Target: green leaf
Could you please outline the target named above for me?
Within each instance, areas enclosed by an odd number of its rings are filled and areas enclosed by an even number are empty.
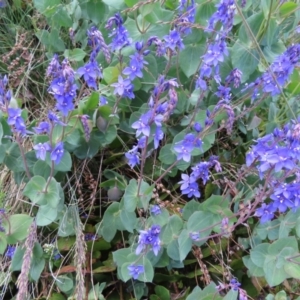
[[[56,220],[58,213],[57,208],[54,208],[49,205],[41,205],[38,210],[36,217],[36,222],[37,226],[46,226],[50,224],[54,221]]]
[[[47,188],[47,192],[45,192],[47,184],[46,179],[40,176],[35,176],[30,179],[30,180],[26,185],[23,194],[29,198],[32,202],[36,204],[45,205],[47,204],[54,208],[56,208],[58,204],[60,199],[59,190],[59,185],[54,178],[51,178],[50,182]]]
[[[135,211],[136,208],[138,203],[138,194],[137,196],[138,190],[138,184],[136,180],[135,179],[131,179],[128,186],[126,188],[124,196],[124,207],[126,211],[131,212]]]
[[[118,67],[108,67],[104,69],[103,70],[103,78],[105,82],[109,85],[113,83],[119,82],[118,81],[118,77],[120,74],[120,68]]]
[[[162,20],[166,22],[171,20],[174,14],[172,11],[164,9],[160,4],[161,3],[149,3],[149,4],[141,6],[140,11],[141,15],[143,16],[145,20],[152,24],[154,24],[162,21]]]
[[[201,231],[200,234],[200,239],[209,236],[212,230],[211,225],[213,225],[213,214],[208,212],[198,211],[199,212],[194,212],[189,219],[187,224],[187,228],[189,232],[197,232]],[[200,242],[201,244],[205,242],[205,240],[202,241],[204,242]],[[207,230],[204,229],[208,228],[207,229]],[[197,244],[198,246],[198,241]]]
[[[25,239],[28,235],[28,230],[31,224],[32,224],[33,218],[28,215],[24,214],[15,214],[10,216],[9,215],[8,219],[4,218],[2,222],[2,225],[5,230],[7,237],[7,243],[10,244],[14,244]]]
[[[56,7],[62,2],[59,0],[34,0],[33,3],[35,7],[40,13],[46,15],[44,16],[49,17],[55,13],[56,9]]]
[[[162,235],[162,240],[164,244],[169,244],[173,239],[177,239],[181,231],[183,226],[183,222],[181,218],[180,217],[176,215],[172,215],[169,219],[166,227]]]
[[[159,160],[163,163],[169,165],[170,165],[176,161],[176,156],[172,151],[171,149],[173,148],[172,144],[166,144],[160,149],[159,156]]]
[[[38,281],[43,270],[45,266],[45,260],[43,257],[44,253],[43,249],[39,243],[35,243],[32,253],[30,271],[30,276],[33,280],[37,282]]]
[[[265,261],[268,254],[268,252],[269,244],[265,243],[257,245],[253,250],[250,251],[250,257],[252,261],[256,266],[261,267],[262,267]]]
[[[68,151],[64,151],[63,158],[62,156],[61,160],[58,165],[54,163],[54,169],[55,171],[66,172],[70,171],[72,166],[72,162],[70,153]],[[49,155],[46,159],[47,164],[51,167],[52,166],[52,162],[50,158],[50,156]]]
[[[71,291],[73,287],[73,280],[66,275],[61,275],[57,277],[55,283],[57,286],[61,291],[66,293]]]
[[[117,230],[116,223],[116,218],[120,213],[120,204],[116,202],[114,202],[107,208],[104,214],[101,229],[101,233],[104,239],[109,242],[113,239],[115,235]]]
[[[194,200],[194,199],[186,203],[183,209],[182,216],[184,220],[188,220],[193,213],[200,210],[200,203]],[[206,203],[207,199],[206,201],[203,203]]]
[[[283,266],[284,270],[291,278],[300,280],[300,265],[299,256],[297,259],[289,261],[286,261]]]
[[[238,40],[233,47],[231,52],[232,52],[231,58],[232,60],[232,64],[234,68],[237,68],[242,71],[243,75],[242,76],[242,82],[246,81],[249,77],[255,70],[259,63],[259,54],[257,50],[256,49],[246,48],[244,45],[240,44],[239,40]]]
[[[24,165],[19,147],[17,143],[8,143],[10,144],[5,144],[5,156],[3,162],[8,168],[9,169],[14,172],[21,172],[25,170]]]
[[[124,0],[124,2],[128,7],[132,7],[140,1],[138,0]]]
[[[222,299],[225,300],[236,300],[238,296],[238,294],[239,292],[232,289],[226,294],[226,296]]]
[[[135,212],[129,212],[125,210],[121,210],[121,212],[120,217],[123,224],[126,230],[132,233],[136,226],[137,220]]]
[[[199,60],[201,55],[202,56],[204,52],[204,48],[203,45],[188,45],[180,52],[179,57],[179,65],[186,76],[189,77],[194,74],[197,70],[198,68],[198,64],[194,62],[200,61]]]
[[[293,2],[286,2],[282,4],[279,9],[281,17],[284,18],[285,18],[289,15],[297,10],[297,3]]]
[[[175,239],[170,242],[167,247],[167,253],[169,257],[175,261],[180,261],[180,251],[178,241],[179,240]]]
[[[0,232],[0,255],[3,255],[5,251],[7,246],[7,242],[6,235],[2,232]]]
[[[183,229],[178,238],[179,252],[179,260],[182,261],[186,258],[187,254],[191,251],[192,245],[192,241],[189,235],[189,232],[185,229]]]
[[[274,256],[267,255],[263,267],[265,273],[265,277],[268,283],[271,287],[278,285],[284,281],[287,277],[287,275],[282,269],[278,269],[276,266],[276,257]]]
[[[171,299],[170,292],[168,289],[162,286],[158,285],[156,285],[154,291],[155,289],[155,292],[159,298],[157,299],[162,300],[167,300]]]
[[[64,27],[68,28],[72,27],[73,22],[67,11],[65,7],[61,6],[56,10],[56,11],[51,18],[51,19],[53,26],[58,27]]]
[[[70,59],[68,60],[79,62],[77,61],[82,61],[86,55],[86,52],[79,48],[75,48],[70,50],[68,49],[64,51],[64,57]]]
[[[249,32],[248,33],[248,28],[249,27],[253,35],[254,35],[256,38],[261,26],[261,25],[264,21],[264,14],[261,10],[261,12],[259,12],[250,16],[250,17],[246,19],[247,24],[248,24],[248,27],[246,27],[247,26],[241,26],[239,32],[239,36],[238,34],[239,40],[235,43],[238,44],[241,42],[246,45],[248,46],[252,46],[250,45],[254,43],[253,42]]]
[[[114,262],[118,265],[116,266],[120,266],[127,262],[127,256],[132,253],[130,248],[122,248],[124,249],[120,249],[116,251],[115,251],[112,253]]]
[[[244,256],[242,259],[245,266],[247,267],[249,275],[252,277],[261,277],[265,274],[263,269],[262,266],[264,265],[261,265],[261,267],[259,267],[253,263],[253,262],[249,255],[248,256]]]
[[[111,7],[112,7],[118,10],[122,10],[122,9],[124,6],[124,0],[102,0],[103,2],[104,3]]]
[[[298,244],[296,238],[293,236],[289,237],[280,239],[271,244],[268,249],[268,253],[271,255],[278,255],[278,253],[288,245],[288,247],[292,248],[294,250],[294,254],[298,252]]]
[[[38,176],[42,177],[47,180],[48,179],[51,172],[51,168],[45,161],[39,160],[34,164],[33,169],[33,174]]]
[[[107,5],[100,0],[91,0],[86,2],[82,2],[81,1],[80,6],[82,10],[82,13],[85,17],[90,19],[93,23],[98,24],[106,20],[106,15],[108,11],[108,9]]]

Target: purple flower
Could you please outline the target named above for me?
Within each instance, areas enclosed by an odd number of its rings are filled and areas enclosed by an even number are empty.
[[[149,247],[151,247],[156,257],[161,248],[160,243],[159,234],[161,229],[159,225],[153,225],[151,228],[146,231],[141,229],[138,241],[138,246],[136,249],[136,255],[138,255]]]
[[[142,265],[134,265],[132,264],[127,267],[127,268],[129,272],[129,273],[132,277],[132,278],[136,280],[137,279],[139,275],[144,273],[144,266]]]
[[[129,166],[132,168],[133,168],[140,163],[139,153],[138,151],[138,147],[136,146],[131,150],[130,150],[126,153],[125,154],[126,157],[128,161]]]
[[[201,139],[195,136],[194,134],[190,133],[185,136],[184,140],[181,141],[176,143],[175,144],[174,149],[176,153],[177,151],[177,160],[183,159],[184,161],[189,162],[190,162],[191,158],[191,154],[194,148],[201,148],[202,144],[202,143]]]
[[[59,142],[54,148],[51,153],[50,156],[51,160],[55,162],[55,164],[59,164],[64,154],[64,147],[63,142]]]
[[[60,125],[62,126],[66,126],[66,124],[59,120],[59,119],[56,114],[51,111],[49,111],[48,114],[48,118],[51,123]]]
[[[159,215],[160,213],[161,215],[161,209],[159,205],[153,205],[150,210],[151,214],[153,214],[155,216]]]
[[[159,142],[163,139],[164,135],[164,132],[163,132],[161,127],[157,126],[155,130],[155,132],[153,136],[154,138],[154,149],[157,149],[159,146]]]
[[[26,134],[26,126],[24,121],[21,115],[22,111],[23,110],[16,108],[18,109],[12,108],[8,108],[8,116],[7,123],[11,126],[12,126],[14,131],[19,134],[24,135]]]
[[[196,182],[192,182],[185,188],[181,188],[182,194],[185,195],[186,195],[190,198],[194,197],[199,198],[201,196],[198,185]]]
[[[44,161],[46,157],[46,153],[50,151],[51,151],[51,145],[50,147],[49,143],[40,143],[36,144],[33,148],[35,151],[36,149],[36,155],[37,159],[40,159]]]
[[[105,99],[107,98],[101,95],[99,98],[99,106],[107,105],[108,103],[107,99]]]
[[[128,79],[122,79],[124,78],[120,75],[119,74],[118,81],[119,82],[111,84],[111,86],[115,87],[114,93],[115,95],[119,95],[121,97],[128,97],[129,99],[133,99],[134,97],[133,90],[133,86],[130,80]]]
[[[123,25],[123,20],[119,13],[117,13],[107,21],[106,29],[112,30],[110,36],[113,37],[112,43],[110,44],[112,52],[113,51],[119,50],[131,44],[132,40],[129,37],[128,31],[127,30]]]
[[[184,47],[184,43],[183,45],[182,39],[179,32],[175,29],[171,31],[170,34],[164,37],[165,43],[165,47],[168,48],[174,52],[175,52],[176,48],[179,50],[182,50]]]
[[[239,290],[239,287],[242,285],[234,278],[230,280],[230,285],[231,289],[235,291]]]
[[[14,246],[8,246],[6,251],[5,256],[11,259],[12,259],[15,253],[16,249],[16,247]]]
[[[149,111],[148,112],[142,115],[141,115],[140,119],[132,124],[131,127],[137,130],[136,133],[137,138],[140,134],[142,134],[148,137],[150,136],[150,126],[149,124],[151,119],[152,113],[153,112]]]
[[[189,235],[192,240],[196,242],[200,240],[200,233],[198,232],[191,232]]]
[[[98,89],[97,84],[97,79],[99,79],[103,77],[101,70],[97,62],[98,61],[93,60],[92,62],[91,60],[87,63],[82,67],[81,67],[77,70],[77,74],[84,77],[84,79],[87,84],[89,88],[92,88],[96,90]]]
[[[85,236],[85,241],[94,241],[98,238],[97,234],[90,233],[86,233]]]
[[[38,134],[48,134],[50,131],[50,124],[47,122],[40,122],[38,126],[39,127],[33,127],[34,131]]]
[[[124,69],[122,73],[128,76],[131,81],[133,80],[137,77],[142,78],[143,76],[142,70],[144,66],[144,64],[148,64],[144,59],[142,54],[136,53],[135,54],[130,56],[131,58],[129,66]]]
[[[88,45],[92,47],[93,51],[93,55],[96,56],[98,52],[99,52],[101,48],[103,52],[106,60],[109,63],[111,59],[109,49],[105,42],[101,32],[98,30],[96,26],[92,26],[88,31],[87,29],[88,41]]]
[[[273,219],[274,218],[274,214],[275,210],[272,206],[273,205],[268,205],[264,203],[263,203],[261,207],[262,208],[258,208],[255,213],[255,216],[257,216],[261,218],[260,220],[262,224],[267,222]]]
[[[201,127],[200,123],[196,122],[194,125],[194,127],[193,127],[196,132],[199,133],[202,131],[202,127]]]

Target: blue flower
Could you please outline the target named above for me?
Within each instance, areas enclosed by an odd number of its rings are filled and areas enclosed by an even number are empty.
[[[155,216],[159,215],[160,213],[161,215],[161,209],[159,205],[153,205],[150,210],[151,213]]]
[[[48,118],[51,123],[56,124],[63,126],[66,126],[66,124],[59,120],[58,116],[54,113],[51,111],[49,111],[48,114]]]
[[[113,37],[112,43],[110,44],[112,52],[113,51],[119,50],[131,44],[132,40],[129,37],[128,31],[127,30],[123,25],[123,20],[119,13],[117,13],[107,21],[107,23],[106,28],[112,30],[110,36]]]
[[[37,159],[40,159],[44,161],[46,157],[46,153],[50,151],[51,149],[51,145],[50,147],[49,143],[40,143],[36,144],[33,148],[35,151],[36,149],[36,155]]]
[[[198,184],[196,182],[192,182],[185,188],[181,188],[181,189],[183,195],[187,195],[189,198],[194,197],[198,198],[202,195],[200,193]]]
[[[179,32],[175,29],[171,31],[170,34],[164,37],[165,43],[165,47],[170,49],[171,50],[175,52],[176,48],[180,50],[182,50],[184,47],[184,43],[183,45],[182,39]]]
[[[77,73],[81,76],[83,76],[85,81],[90,89],[91,88],[92,88],[96,90],[98,89],[97,84],[97,79],[99,79],[103,77],[101,70],[98,64],[95,60],[93,61],[90,60],[90,61],[86,63],[83,67],[80,67],[77,71]]]
[[[38,126],[39,127],[33,127],[34,131],[38,134],[48,134],[50,131],[50,124],[47,122],[40,122]]]
[[[120,75],[119,74],[118,81],[119,82],[111,84],[111,86],[115,87],[114,93],[115,95],[119,95],[121,97],[127,97],[131,99],[135,98],[134,97],[133,90],[133,86],[130,80],[128,79],[122,79],[124,78]]]
[[[129,272],[129,273],[132,277],[132,278],[136,280],[137,279],[139,275],[144,273],[144,266],[142,265],[134,265],[132,264],[127,267],[127,268]]]
[[[255,215],[261,218],[260,220],[262,224],[267,222],[273,219],[274,218],[274,214],[275,210],[272,206],[273,205],[268,205],[264,203],[263,203],[261,207],[256,210]]]
[[[64,154],[64,147],[63,142],[59,142],[54,148],[51,153],[50,156],[51,160],[55,162],[55,164],[59,164]]]
[[[189,235],[192,240],[196,242],[200,240],[200,233],[198,232],[191,232]]]
[[[125,155],[128,161],[129,166],[132,168],[133,168],[140,163],[139,152],[138,153],[138,148],[136,145],[133,149],[125,153]]]
[[[194,134],[190,133],[185,136],[184,140],[181,141],[176,143],[175,144],[174,149],[176,153],[177,151],[177,160],[183,159],[184,161],[189,162],[190,162],[191,158],[191,154],[195,147],[200,148],[201,148],[202,144],[202,143],[201,139],[195,136]]]
[[[137,130],[136,133],[137,138],[140,134],[142,134],[148,137],[150,136],[150,125],[149,125],[151,118],[152,113],[153,112],[149,111],[148,112],[142,115],[141,115],[140,119],[132,124],[131,127]]]
[[[8,246],[6,251],[5,256],[11,259],[12,259],[15,253],[16,249],[16,247],[14,246]]]
[[[160,243],[159,234],[161,229],[159,225],[153,225],[151,228],[146,231],[141,229],[138,241],[138,245],[136,249],[136,254],[138,255],[149,247],[151,247],[156,257],[161,248]]]
[[[230,280],[230,285],[232,290],[237,291],[240,289],[238,288],[242,285],[234,278]]]

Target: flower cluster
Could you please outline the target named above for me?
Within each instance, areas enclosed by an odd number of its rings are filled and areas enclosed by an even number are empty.
[[[60,65],[57,55],[54,55],[48,67],[47,72],[47,76],[52,78],[48,91],[53,95],[57,102],[55,107],[60,111],[63,116],[67,116],[74,108],[73,100],[74,100],[76,96],[77,86],[75,83],[74,71],[70,65],[68,60],[64,59]]]
[[[6,253],[5,251],[5,256],[8,258],[12,259],[15,253],[16,249],[16,247],[14,246],[10,246],[10,244],[7,248]]]
[[[132,168],[140,162],[139,155],[139,149],[144,149],[147,145],[150,138],[153,138],[154,145],[154,149],[157,149],[159,146],[159,142],[163,139],[164,135],[162,127],[162,123],[167,121],[174,110],[176,106],[178,100],[177,95],[175,89],[178,85],[176,81],[173,79],[166,80],[164,76],[160,76],[158,80],[158,84],[154,88],[148,104],[149,110],[144,113],[137,121],[132,124],[132,128],[136,129],[136,136],[138,139],[138,144],[125,154],[128,161],[128,163]],[[160,100],[160,95],[168,90],[168,97],[166,101],[162,102]]]
[[[191,0],[189,4],[187,0],[180,0],[179,2],[180,4],[178,8],[179,14],[179,16],[176,22],[176,28],[178,28],[179,32],[184,34],[186,35],[191,33],[191,29],[189,25],[195,22],[196,5],[194,0]]]
[[[288,208],[296,210],[300,204],[300,191],[299,193],[300,183],[299,177],[300,171],[299,165],[300,153],[300,126],[298,122],[293,122],[286,125],[281,129],[276,128],[272,133],[258,139],[256,145],[254,145],[246,157],[246,163],[248,167],[255,164],[261,179],[268,177],[268,186],[270,193],[270,204],[263,203],[261,207],[256,212],[256,216],[260,217],[262,223],[266,222],[272,219],[276,211],[285,212]],[[285,179],[290,179],[287,184],[284,181]]]
[[[179,183],[181,185],[180,189],[183,195],[187,195],[189,198],[194,197],[199,198],[201,195],[199,189],[199,187],[197,182],[200,178],[202,180],[204,184],[208,181],[210,177],[209,174],[209,169],[214,167],[217,172],[221,172],[221,167],[217,157],[215,156],[211,156],[208,162],[201,162],[192,167],[192,172],[189,177],[189,175],[183,174],[181,175],[182,179]]]
[[[133,42],[132,41],[129,37],[129,35],[127,30],[123,25],[123,20],[120,14],[116,13],[115,15],[108,20],[105,28],[111,30],[110,38],[111,37],[113,37],[112,43],[110,45],[112,51],[117,51],[131,44]]]
[[[150,246],[156,257],[161,248],[159,235],[161,230],[160,226],[158,225],[153,225],[150,229],[146,230],[141,230],[140,233],[138,241],[138,245],[136,249],[136,255],[138,255],[144,251],[149,249]]]
[[[188,162],[192,161],[191,160],[192,151],[196,148],[201,148],[202,146],[202,141],[199,137],[192,133],[190,133],[186,135],[182,141],[175,143],[174,148],[174,150],[177,154],[177,160],[183,159],[184,161]]]
[[[93,241],[97,240],[98,236],[97,234],[90,233],[86,233],[85,236],[85,241]]]
[[[207,83],[207,79],[213,76],[216,82],[220,84],[221,79],[219,72],[219,63],[224,61],[224,57],[228,55],[227,45],[225,40],[229,32],[232,28],[233,24],[233,19],[236,9],[234,0],[221,0],[219,4],[216,4],[217,10],[211,17],[209,21],[207,30],[210,32],[215,32],[215,28],[217,24],[221,23],[221,28],[218,30],[214,40],[211,44],[209,44],[207,52],[202,56],[202,65],[200,69],[198,78],[196,82],[196,88],[199,88],[205,91],[208,88]]]
[[[153,205],[150,210],[151,214],[155,216],[159,215],[160,213],[161,215],[161,209],[159,205]]]
[[[263,75],[258,78],[253,82],[247,86],[244,90],[253,89],[252,94],[252,100],[255,100],[258,96],[260,91],[269,94],[273,96],[280,94],[282,89],[288,80],[290,76],[293,72],[295,67],[298,66],[300,54],[300,44],[296,44],[291,46],[282,54],[277,57],[271,65],[266,71]]]
[[[106,58],[106,60],[110,61],[110,53],[101,33],[94,25],[87,31],[88,39],[88,45],[91,45],[92,50],[89,61],[83,66],[78,69],[76,73],[84,77],[84,79],[89,88],[97,90],[97,80],[103,77],[102,72],[96,60],[97,55],[102,48],[103,52]]]
[[[0,110],[6,112],[9,104],[11,100],[11,92],[8,87],[8,79],[7,75],[4,75],[3,78],[0,74]]]
[[[27,132],[25,123],[23,117],[21,116],[22,112],[22,110],[18,108],[8,108],[7,113],[8,113],[8,117],[7,121],[8,125],[10,125],[14,132],[21,135],[22,136],[26,135]]]

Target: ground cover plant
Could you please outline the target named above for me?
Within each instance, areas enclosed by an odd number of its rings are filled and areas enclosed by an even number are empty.
[[[109,0],[62,0],[2,1],[0,5],[0,71],[0,161],[1,165],[0,224],[0,299],[152,299],[227,299],[299,299],[300,261],[299,245],[300,229],[300,120],[299,115],[300,71],[300,14],[298,1],[170,0],[163,1]]]

